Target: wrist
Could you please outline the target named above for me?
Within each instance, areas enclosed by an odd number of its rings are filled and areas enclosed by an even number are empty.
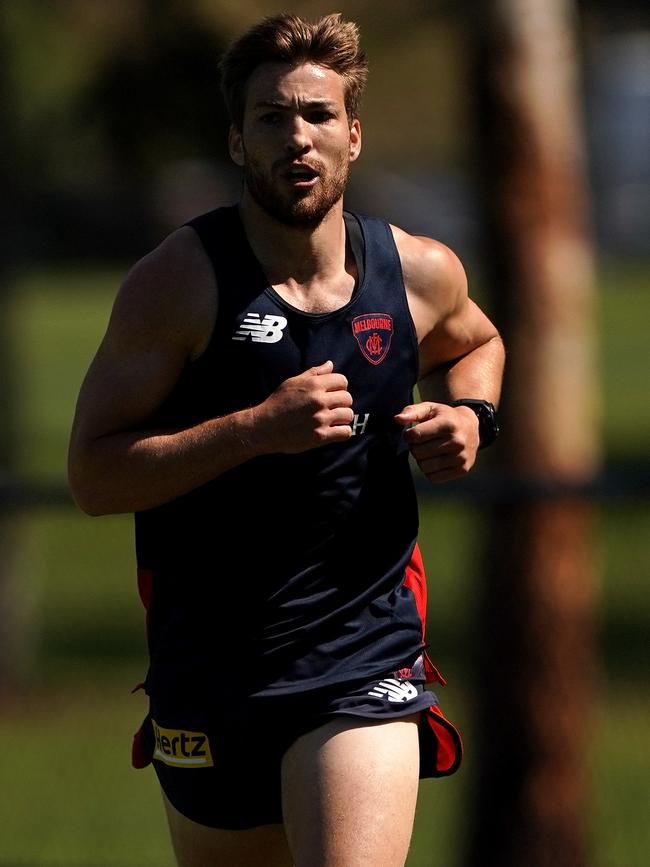
[[[485,400],[472,398],[463,398],[453,401],[450,405],[456,408],[464,408],[473,413],[476,417],[478,422],[479,442],[479,449],[487,447],[495,440],[499,433],[499,427],[495,408],[493,404]]]
[[[461,405],[452,407],[458,412],[462,414],[467,419],[467,423],[475,430],[480,445],[480,428],[479,419],[476,413],[470,408],[461,404]]]
[[[273,450],[265,433],[266,427],[261,406],[253,406],[235,413],[232,417],[233,425],[232,432],[233,436],[242,448],[244,460],[249,460],[272,452]]]

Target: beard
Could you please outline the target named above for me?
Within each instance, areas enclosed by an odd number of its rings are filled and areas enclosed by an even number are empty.
[[[319,161],[310,160],[309,165],[318,173],[319,179],[314,187],[304,191],[298,190],[283,191],[273,181],[271,175],[245,151],[244,182],[255,203],[268,215],[282,224],[293,227],[313,228],[320,224],[332,207],[342,197],[349,179],[350,165],[346,155],[327,174],[325,165]]]

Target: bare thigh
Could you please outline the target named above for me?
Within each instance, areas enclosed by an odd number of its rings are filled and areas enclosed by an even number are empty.
[[[244,831],[233,831],[210,828],[193,822],[178,812],[163,795],[174,850],[179,867],[289,867],[293,864],[282,825],[268,825]]]
[[[378,722],[351,717],[340,717],[299,738],[284,755],[282,769],[283,808],[286,833],[296,867],[404,867],[411,836],[418,790],[419,760],[417,714],[400,720]]]

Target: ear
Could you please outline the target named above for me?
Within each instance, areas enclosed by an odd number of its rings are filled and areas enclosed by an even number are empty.
[[[229,130],[228,142],[229,152],[232,159],[238,166],[243,167],[245,160],[242,134],[240,130],[232,124]]]
[[[360,122],[358,119],[354,119],[350,128],[350,161],[355,161],[358,157],[361,151],[361,143],[362,143]]]

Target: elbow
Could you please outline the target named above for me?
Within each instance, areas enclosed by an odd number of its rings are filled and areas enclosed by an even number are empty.
[[[78,508],[88,516],[97,517],[108,514],[112,511],[107,503],[105,494],[102,490],[102,485],[86,473],[76,462],[71,459],[68,468],[68,479],[69,489]]]
[[[116,512],[111,501],[110,482],[110,476],[90,444],[81,441],[77,439],[71,439],[68,455],[68,485],[73,499],[80,510],[90,517],[98,517]]]
[[[90,517],[98,517],[110,514],[110,511],[103,509],[90,500],[83,500],[73,494],[73,498],[79,509],[85,514]]]
[[[79,509],[87,515],[91,517],[98,517],[109,513],[110,510],[105,507],[101,502],[101,498],[97,495],[97,492],[90,487],[84,486],[70,476],[69,481],[69,487],[74,501]]]

